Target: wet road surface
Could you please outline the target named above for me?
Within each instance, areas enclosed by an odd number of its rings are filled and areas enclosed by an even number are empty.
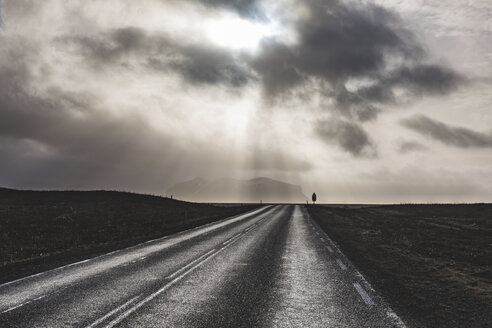
[[[204,327],[406,327],[399,318],[327,236],[308,215],[303,206],[280,205],[265,207],[242,215],[118,251],[5,284],[0,286],[0,327]]]

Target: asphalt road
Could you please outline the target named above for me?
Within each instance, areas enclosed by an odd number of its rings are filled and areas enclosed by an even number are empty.
[[[406,327],[399,318],[357,271],[339,249],[309,217],[302,206],[267,206],[253,212],[118,251],[5,284],[0,286],[0,327],[267,327]]]

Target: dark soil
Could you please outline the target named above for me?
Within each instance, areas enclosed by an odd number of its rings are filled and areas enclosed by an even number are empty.
[[[371,282],[390,302],[398,313],[412,325],[416,327],[492,327],[492,204],[476,204],[474,205],[399,205],[358,208],[342,208],[315,206],[308,206],[309,213],[320,225],[341,247],[346,254]]]
[[[153,239],[239,214],[258,207],[258,205],[228,206],[219,206],[191,203],[160,197],[120,192],[100,191],[19,191],[0,188],[0,283],[45,270],[148,240]]]

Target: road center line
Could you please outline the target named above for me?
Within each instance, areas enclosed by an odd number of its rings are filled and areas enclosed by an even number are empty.
[[[373,305],[375,304],[371,298],[367,293],[361,286],[359,283],[354,283],[353,285],[359,294],[367,305]]]
[[[180,269],[179,269],[172,274],[165,278],[168,279],[172,279],[178,275],[182,272],[189,268],[189,267],[193,265],[197,262],[201,260],[215,251],[215,249],[213,249],[208,252],[204,254],[198,258],[194,260]]]
[[[190,273],[214,257],[222,251],[243,237],[248,232],[243,232],[229,239],[225,245],[218,249],[214,249],[204,254],[184,267],[167,277],[169,279],[175,278],[154,293],[153,293],[131,307],[106,325],[105,328],[111,328],[118,324],[133,313],[146,304],[151,301],[171,287],[173,285],[185,277]],[[119,311],[116,309],[106,315],[99,323]],[[93,327],[90,326],[86,328]]]
[[[326,247],[330,253],[333,253],[333,249],[329,246],[326,246]]]
[[[240,237],[241,237],[242,233],[237,235],[236,235],[233,237],[224,242],[223,243],[224,246],[227,245],[236,239]]]
[[[336,261],[340,268],[345,271],[346,269],[347,271],[347,268],[345,264],[339,259],[336,259]]]
[[[216,251],[196,264],[161,288],[141,301],[139,302],[106,325],[105,328],[112,328],[137,310],[164,292],[168,289],[173,285],[182,279],[190,273],[202,265],[206,262],[214,257],[220,252],[228,246],[224,246],[224,247]]]
[[[132,303],[139,297],[142,295],[140,295],[133,298],[126,302],[122,305],[108,313],[104,316],[100,318],[85,328],[91,328],[95,327],[114,314],[121,310],[125,308]]]
[[[24,306],[36,301],[38,301],[46,297],[48,295],[42,295],[38,297],[25,302],[18,305],[5,310],[0,313],[4,314],[2,313],[7,313],[16,309]]]

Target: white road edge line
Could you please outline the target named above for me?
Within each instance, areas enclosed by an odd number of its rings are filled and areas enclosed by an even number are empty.
[[[343,253],[338,247],[334,241],[329,237],[327,233],[323,231],[323,234],[328,242],[331,243],[331,244],[339,253],[343,255]]]
[[[359,283],[354,283],[353,285],[359,294],[366,304],[370,306],[375,305],[375,304],[371,298],[367,293],[361,286]]]
[[[22,307],[31,303],[42,299],[46,297],[48,295],[42,295],[38,297],[25,302],[18,305],[5,310],[1,312],[1,314],[6,313],[7,313],[16,309]]]
[[[346,269],[347,271],[347,268],[345,264],[339,259],[336,259],[336,261],[340,268],[345,271]]]
[[[94,322],[85,328],[91,328],[95,327],[114,314],[123,309],[133,302],[139,297],[142,295],[138,295],[140,296],[137,296],[124,303],[124,304],[113,310],[108,313]]]
[[[0,313],[4,314],[2,313],[7,313],[18,308],[28,304],[32,302],[33,301],[29,301],[24,303],[23,303],[8,309],[3,311],[3,312]]]

